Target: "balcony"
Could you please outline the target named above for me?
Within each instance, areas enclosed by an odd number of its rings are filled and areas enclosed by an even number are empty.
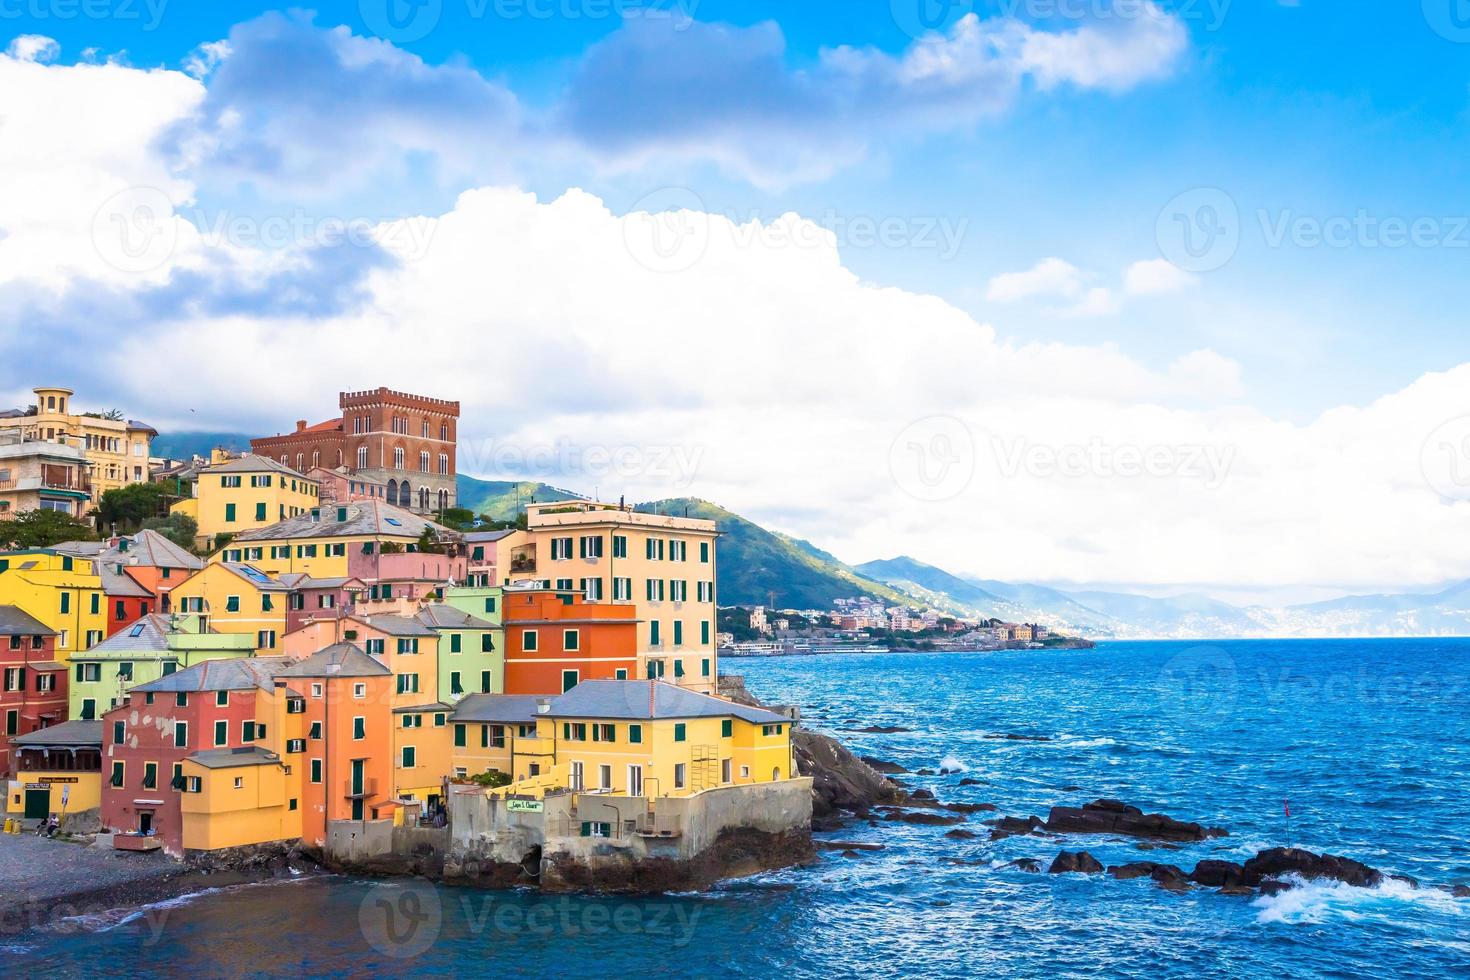
[[[353,779],[344,781],[343,796],[350,799],[363,799],[372,797],[377,795],[377,785],[378,781],[376,777],[366,777],[355,786]]]
[[[534,573],[537,567],[536,552],[535,547],[513,549],[510,556],[510,570],[512,574],[529,573]]]

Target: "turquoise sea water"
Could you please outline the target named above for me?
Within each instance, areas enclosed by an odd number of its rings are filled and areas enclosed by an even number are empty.
[[[1003,813],[1023,815],[1106,796],[1230,829],[1230,837],[1173,851],[1145,851],[1129,840],[1012,838],[992,844],[975,815],[976,840],[946,839],[944,827],[859,826],[825,837],[882,842],[887,849],[850,859],[826,851],[817,866],[732,883],[712,893],[641,900],[548,897],[330,879],[221,891],[142,910],[70,920],[45,931],[1,937],[0,966],[7,975],[193,973],[216,974],[446,975],[915,976],[1470,976],[1470,900],[1456,900],[1434,886],[1470,883],[1470,640],[1108,643],[1092,651],[880,655],[725,661],[762,698],[802,705],[808,726],[838,734],[857,750],[915,768],[959,768],[962,775],[903,777],[948,801],[995,802]],[[1189,869],[1202,857],[1243,860],[1262,848],[1287,843],[1351,857],[1424,882],[1417,891],[1397,882],[1371,891],[1313,884],[1270,899],[1228,898],[1203,889],[1175,896],[1143,880],[1027,874],[1001,866],[1022,855],[1049,861],[1059,849],[1087,848],[1105,862],[1166,860]],[[912,729],[885,735],[848,731],[869,724]],[[1047,742],[988,738],[1007,733],[1044,736]]]

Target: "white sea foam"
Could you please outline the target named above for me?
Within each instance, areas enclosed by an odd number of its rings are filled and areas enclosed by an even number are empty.
[[[949,753],[944,756],[939,765],[940,769],[947,769],[953,771],[964,772],[968,771],[968,767],[965,763],[952,753]]]
[[[1411,905],[1459,916],[1470,916],[1464,902],[1434,887],[1415,888],[1406,882],[1390,879],[1373,888],[1361,888],[1342,883],[1322,880],[1305,881],[1297,876],[1286,876],[1298,886],[1273,896],[1262,896],[1251,903],[1260,910],[1257,921],[1263,924],[1316,924],[1336,918],[1353,921],[1378,915],[1392,916],[1403,911],[1405,905]]]

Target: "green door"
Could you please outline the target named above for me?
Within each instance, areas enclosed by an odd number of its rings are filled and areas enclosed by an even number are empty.
[[[50,789],[26,789],[24,797],[24,819],[43,819],[49,816]]]
[[[360,795],[363,791],[364,760],[352,760],[351,767],[351,787],[353,795],[351,810],[351,820],[363,820],[363,799]]]

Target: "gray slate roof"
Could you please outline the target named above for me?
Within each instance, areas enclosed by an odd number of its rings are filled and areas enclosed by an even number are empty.
[[[488,722],[510,724],[533,722],[537,714],[537,704],[544,698],[533,695],[474,694],[465,696],[458,704],[451,719],[456,722]]]
[[[18,607],[11,605],[0,605],[0,636],[22,635],[27,636],[35,635],[54,636],[57,633]]]
[[[210,465],[202,471],[203,475],[239,473],[278,473],[302,480],[309,479],[303,474],[276,460],[255,454],[244,454],[240,457],[222,463]]]
[[[185,757],[187,761],[192,761],[210,769],[219,769],[280,763],[280,755],[258,746],[213,749],[197,751]]]
[[[496,629],[495,624],[475,617],[445,603],[429,603],[420,609],[415,618],[423,625],[440,629]]]
[[[286,538],[320,538],[383,535],[419,537],[426,526],[442,536],[454,536],[454,532],[428,519],[374,498],[366,500],[357,500],[335,505],[326,502],[318,508],[319,518],[314,521],[310,512],[285,519],[269,526],[242,532],[232,539],[232,543],[259,540],[274,540]],[[336,520],[338,509],[346,509],[346,521]]]
[[[475,531],[465,532],[463,536],[465,541],[470,544],[479,544],[495,542],[516,532],[515,528],[487,531]]]
[[[244,579],[255,587],[263,591],[285,592],[290,590],[286,584],[249,564],[222,561],[218,563],[236,575]]]
[[[315,678],[343,676],[378,676],[391,674],[388,668],[368,655],[359,647],[354,644],[343,642],[331,645],[280,672],[278,676]]]
[[[416,618],[391,614],[361,614],[351,617],[389,635],[400,636],[435,636],[434,631]]]
[[[104,593],[107,597],[124,597],[151,598],[153,593],[143,586],[124,571],[119,571],[120,562],[108,559],[108,555],[117,555],[115,551],[97,558],[97,569]]]
[[[294,663],[290,657],[251,657],[245,658],[209,660],[150,682],[133,687],[132,691],[167,693],[261,689],[270,690],[274,689],[274,678]]]
[[[167,636],[170,631],[170,615],[152,613],[141,617],[87,650],[84,654],[77,654],[74,659],[81,659],[98,654],[120,654],[135,655],[141,652],[164,652],[168,650]],[[138,626],[137,635],[132,635]]]
[[[12,737],[11,744],[20,746],[37,747],[59,746],[66,747],[101,747],[103,722],[99,720],[71,720],[30,733]]]
[[[590,680],[579,683],[569,691],[551,700],[549,715],[557,717],[656,719],[734,716],[753,723],[789,723],[790,719],[785,716],[691,691],[663,681],[646,681]],[[650,686],[653,690],[652,707],[650,711]]]

